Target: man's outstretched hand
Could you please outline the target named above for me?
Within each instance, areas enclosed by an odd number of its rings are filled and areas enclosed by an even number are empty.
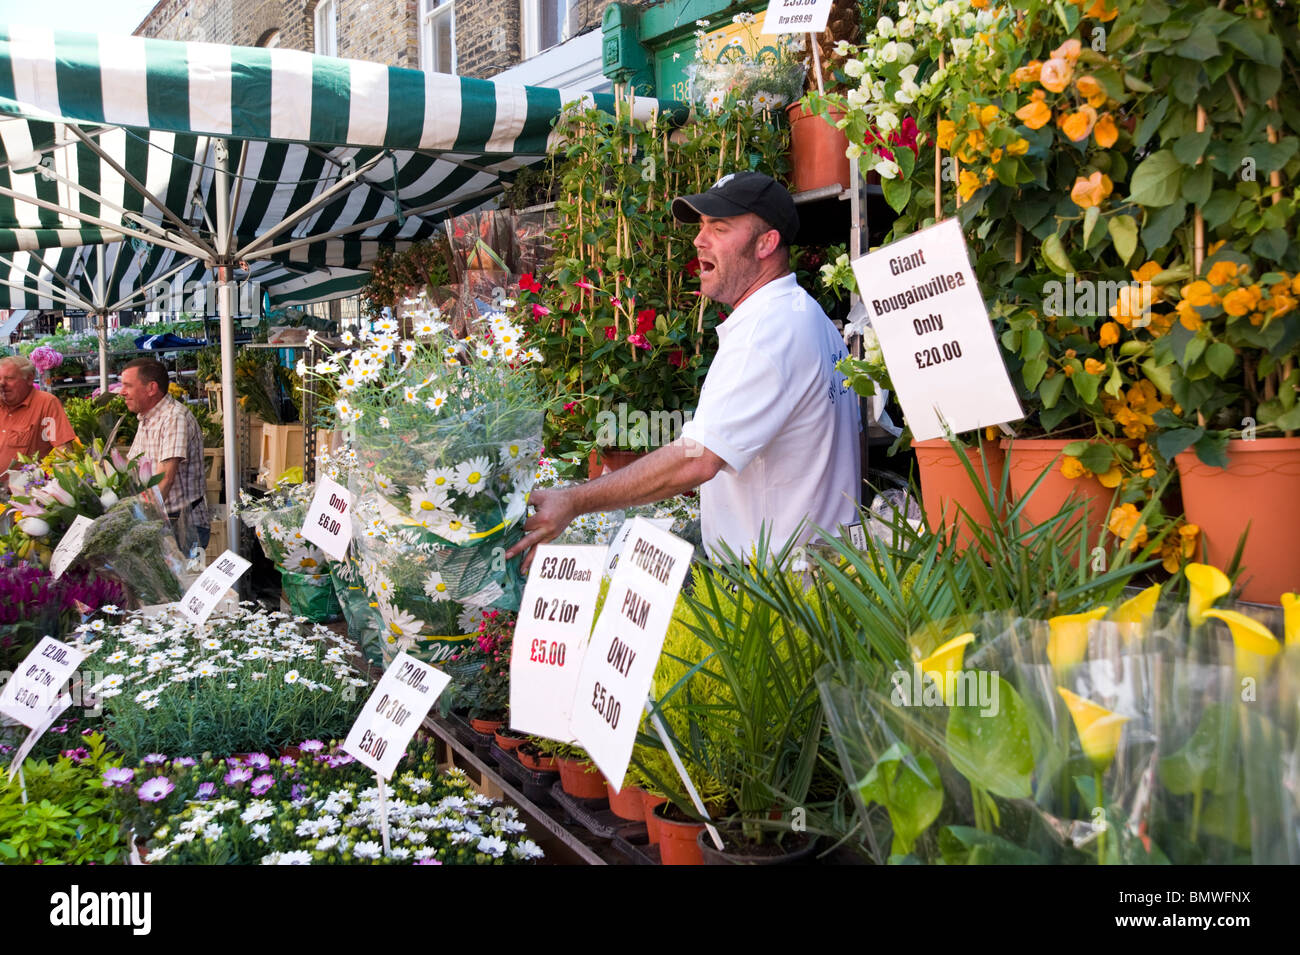
[[[529,497],[529,502],[536,510],[524,525],[526,535],[505,553],[506,560],[524,552],[520,570],[526,575],[532,563],[535,546],[547,543],[557,538],[577,515],[572,506],[570,492],[560,488],[534,489]]]

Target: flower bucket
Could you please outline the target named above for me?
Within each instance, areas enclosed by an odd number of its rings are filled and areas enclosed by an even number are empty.
[[[643,811],[650,845],[658,845],[660,840],[659,818],[655,811],[657,807],[667,802],[666,797],[654,795],[644,790],[640,793],[643,803]]]
[[[847,156],[848,142],[846,134],[834,125],[844,114],[836,110],[831,111],[832,120],[828,122],[819,114],[808,112],[801,103],[793,103],[787,109],[791,133],[792,192],[799,193],[835,185],[848,189],[851,184],[850,162]]]
[[[565,793],[579,799],[594,800],[607,798],[606,780],[600,772],[590,773],[586,770],[592,765],[590,761],[564,758],[559,758],[558,762],[562,787]]]
[[[312,575],[281,570],[282,586],[286,600],[295,616],[306,616],[311,622],[325,623],[342,619],[342,612],[338,601],[335,596],[333,581],[329,573]]]
[[[1228,448],[1229,467],[1221,468],[1203,464],[1192,450],[1176,456],[1186,519],[1201,528],[1208,564],[1222,568],[1229,563],[1242,533],[1249,527],[1242,558],[1243,600],[1276,604],[1282,593],[1300,590],[1300,551],[1295,542],[1300,529],[1300,437],[1229,441]]]

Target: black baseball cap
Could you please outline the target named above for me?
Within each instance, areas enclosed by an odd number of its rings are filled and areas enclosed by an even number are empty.
[[[744,171],[724,175],[707,192],[677,197],[672,204],[672,212],[677,221],[697,223],[702,215],[718,218],[724,218],[753,213],[777,230],[787,244],[792,243],[799,229],[799,216],[792,197],[786,189],[772,178],[759,172]]]

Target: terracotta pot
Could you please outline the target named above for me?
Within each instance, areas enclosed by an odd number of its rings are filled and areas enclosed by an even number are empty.
[[[787,106],[791,135],[792,192],[798,193],[833,185],[849,188],[851,184],[849,160],[846,153],[849,144],[845,133],[817,114],[807,112],[799,102]],[[830,114],[836,122],[845,114],[833,109]]]
[[[1032,525],[1044,522],[1057,515],[1069,499],[1081,500],[1085,506],[1085,519],[1090,543],[1095,543],[1106,526],[1114,496],[1112,490],[1104,487],[1096,477],[1067,478],[1060,471],[1061,451],[1073,441],[1042,439],[1002,439],[1001,446],[1009,459],[1009,480],[1011,496],[1017,501],[1025,497],[1041,473],[1048,472],[1026,503],[1022,513]]]
[[[603,799],[607,797],[606,782],[603,774],[586,772],[587,768],[592,765],[589,760],[579,760],[561,757],[557,760],[560,773],[561,784],[564,792],[577,799]]]
[[[494,735],[496,743],[500,749],[506,752],[510,752],[515,750],[525,742],[527,738],[520,736],[504,735],[498,730]]]
[[[989,527],[989,517],[977,484],[973,483],[957,451],[944,438],[913,443],[921,483],[922,499],[927,524],[933,533],[944,523],[949,529],[958,523],[958,549],[964,549],[973,540],[968,520],[978,527]],[[965,456],[988,497],[996,504],[1006,455],[998,443],[985,440],[983,461],[977,448],[964,449]],[[985,463],[988,469],[988,481],[985,480]],[[960,515],[963,509],[969,517]]]
[[[662,865],[703,865],[703,859],[697,840],[698,835],[704,831],[704,824],[695,822],[680,822],[665,818],[663,814],[670,804],[665,803],[656,807],[653,812],[657,823]]]
[[[659,831],[659,819],[655,812],[655,808],[668,802],[665,797],[655,795],[642,790],[641,797],[643,802],[644,820],[646,824],[650,845],[658,845],[660,840]]]
[[[635,786],[625,783],[621,791],[615,791],[611,783],[607,781],[606,786],[611,811],[620,818],[639,822],[645,820],[645,811],[643,799],[644,791]]]
[[[704,865],[796,865],[808,863],[816,850],[817,838],[806,834],[789,834],[781,846],[771,845],[763,847],[764,851],[758,852],[740,840],[739,830],[724,830],[720,833],[725,849],[718,850],[706,831],[701,830],[697,836],[697,842]]]
[[[645,456],[646,452],[614,449],[595,449],[590,452],[588,463],[588,472],[589,478],[595,478],[607,473],[613,472],[629,465],[640,458]]]
[[[1300,591],[1300,551],[1295,544],[1300,531],[1300,437],[1229,441],[1227,451],[1229,466],[1223,469],[1203,464],[1190,449],[1176,457],[1186,518],[1201,528],[1207,562],[1222,569],[1228,564],[1243,532],[1249,528],[1242,557],[1243,600],[1276,604],[1282,593]]]
[[[504,726],[504,720],[492,720],[475,718],[469,720],[471,728],[477,733],[484,735],[492,735]]]
[[[521,747],[514,750],[521,764],[529,770],[537,772],[555,772],[558,768],[558,762],[554,756],[537,756],[524,752]]]

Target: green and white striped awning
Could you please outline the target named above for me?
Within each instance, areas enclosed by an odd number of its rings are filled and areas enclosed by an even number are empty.
[[[361,285],[379,249],[430,236],[445,218],[481,206],[519,169],[542,160],[562,100],[558,90],[520,87],[278,49],[258,49],[65,32],[15,26],[0,29],[0,117],[0,163],[0,308],[138,308],[165,283],[204,282],[214,261],[234,261],[281,306],[346,295]],[[227,150],[232,213],[230,243],[220,250],[215,175],[220,150]],[[612,94],[588,94],[595,105],[613,110]],[[106,244],[102,291],[95,247]],[[679,105],[637,100],[638,112]]]

